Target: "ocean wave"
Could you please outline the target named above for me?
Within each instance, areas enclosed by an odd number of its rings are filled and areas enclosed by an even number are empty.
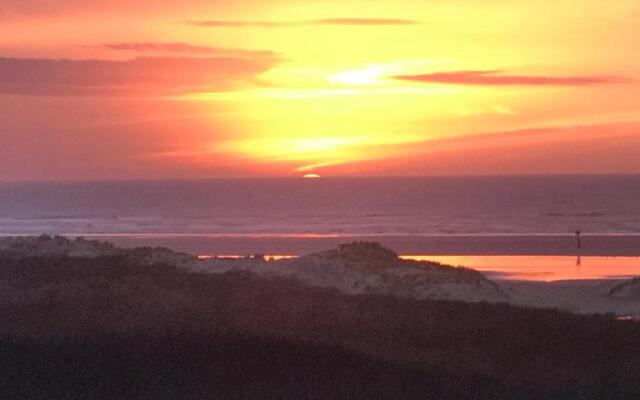
[[[602,212],[581,212],[573,213],[553,212],[549,212],[551,213],[547,213],[543,214],[546,216],[555,217],[601,217],[606,216],[606,213]]]

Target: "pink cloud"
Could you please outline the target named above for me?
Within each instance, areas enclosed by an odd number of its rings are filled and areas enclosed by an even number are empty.
[[[218,9],[228,6],[228,2],[216,0],[156,0],[152,1],[146,0],[104,0],[100,1],[90,0],[4,0],[0,2],[0,16],[9,17],[59,15],[80,13],[88,11],[110,13],[122,13],[141,12],[147,14],[151,12],[184,10],[190,7],[199,8],[203,6],[212,6]],[[244,0],[252,4],[254,0]]]
[[[203,55],[211,55],[219,57],[240,57],[277,59],[278,55],[274,52],[266,50],[253,50],[234,48],[227,48],[211,46],[203,46],[177,42],[121,42],[117,43],[107,43],[102,45],[102,47],[110,50],[121,51],[126,51],[136,53],[146,53],[161,54],[165,53],[176,54]]]
[[[87,60],[71,60],[0,58],[0,94],[63,96],[85,95],[92,96],[149,96],[179,94],[189,92],[230,90],[249,83],[259,75],[272,67],[278,62],[274,59],[261,57],[256,58],[222,57],[201,58],[181,57],[143,57],[125,61]]]

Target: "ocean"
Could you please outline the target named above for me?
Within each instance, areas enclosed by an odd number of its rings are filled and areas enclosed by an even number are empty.
[[[579,230],[586,234],[611,235],[640,234],[640,176],[535,176],[529,177],[430,177],[283,179],[223,179],[176,181],[135,181],[28,183],[0,183],[0,235],[58,234],[65,235],[128,235],[132,234],[209,235],[224,237],[350,236],[507,235],[567,235]]]

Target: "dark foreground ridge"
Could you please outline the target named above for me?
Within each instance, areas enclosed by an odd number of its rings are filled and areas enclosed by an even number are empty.
[[[555,310],[519,308],[502,304],[418,300],[378,295],[346,295],[333,289],[309,288],[289,279],[260,276],[245,271],[222,274],[196,274],[166,263],[150,263],[148,254],[138,259],[119,253],[86,257],[63,255],[18,256],[12,253],[0,253],[0,398],[15,399],[375,399],[638,399],[640,395],[640,324],[603,316],[581,316]],[[348,247],[335,256],[352,258]]]

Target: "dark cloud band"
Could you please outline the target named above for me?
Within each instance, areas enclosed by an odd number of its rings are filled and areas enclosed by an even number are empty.
[[[542,86],[585,86],[605,84],[609,84],[630,83],[632,81],[624,77],[610,76],[541,76],[511,75],[503,74],[503,71],[495,70],[486,70],[482,71],[462,71],[442,72],[426,74],[393,76],[394,79],[409,81],[428,83],[460,85],[501,86],[519,85]]]
[[[179,94],[194,92],[231,90],[254,79],[258,75],[276,65],[277,60],[258,58],[254,59],[225,57],[197,58],[190,57],[141,57],[126,61],[88,60],[23,59],[15,58],[0,58],[0,94],[55,96],[76,96],[80,95],[101,96],[147,96]]]

